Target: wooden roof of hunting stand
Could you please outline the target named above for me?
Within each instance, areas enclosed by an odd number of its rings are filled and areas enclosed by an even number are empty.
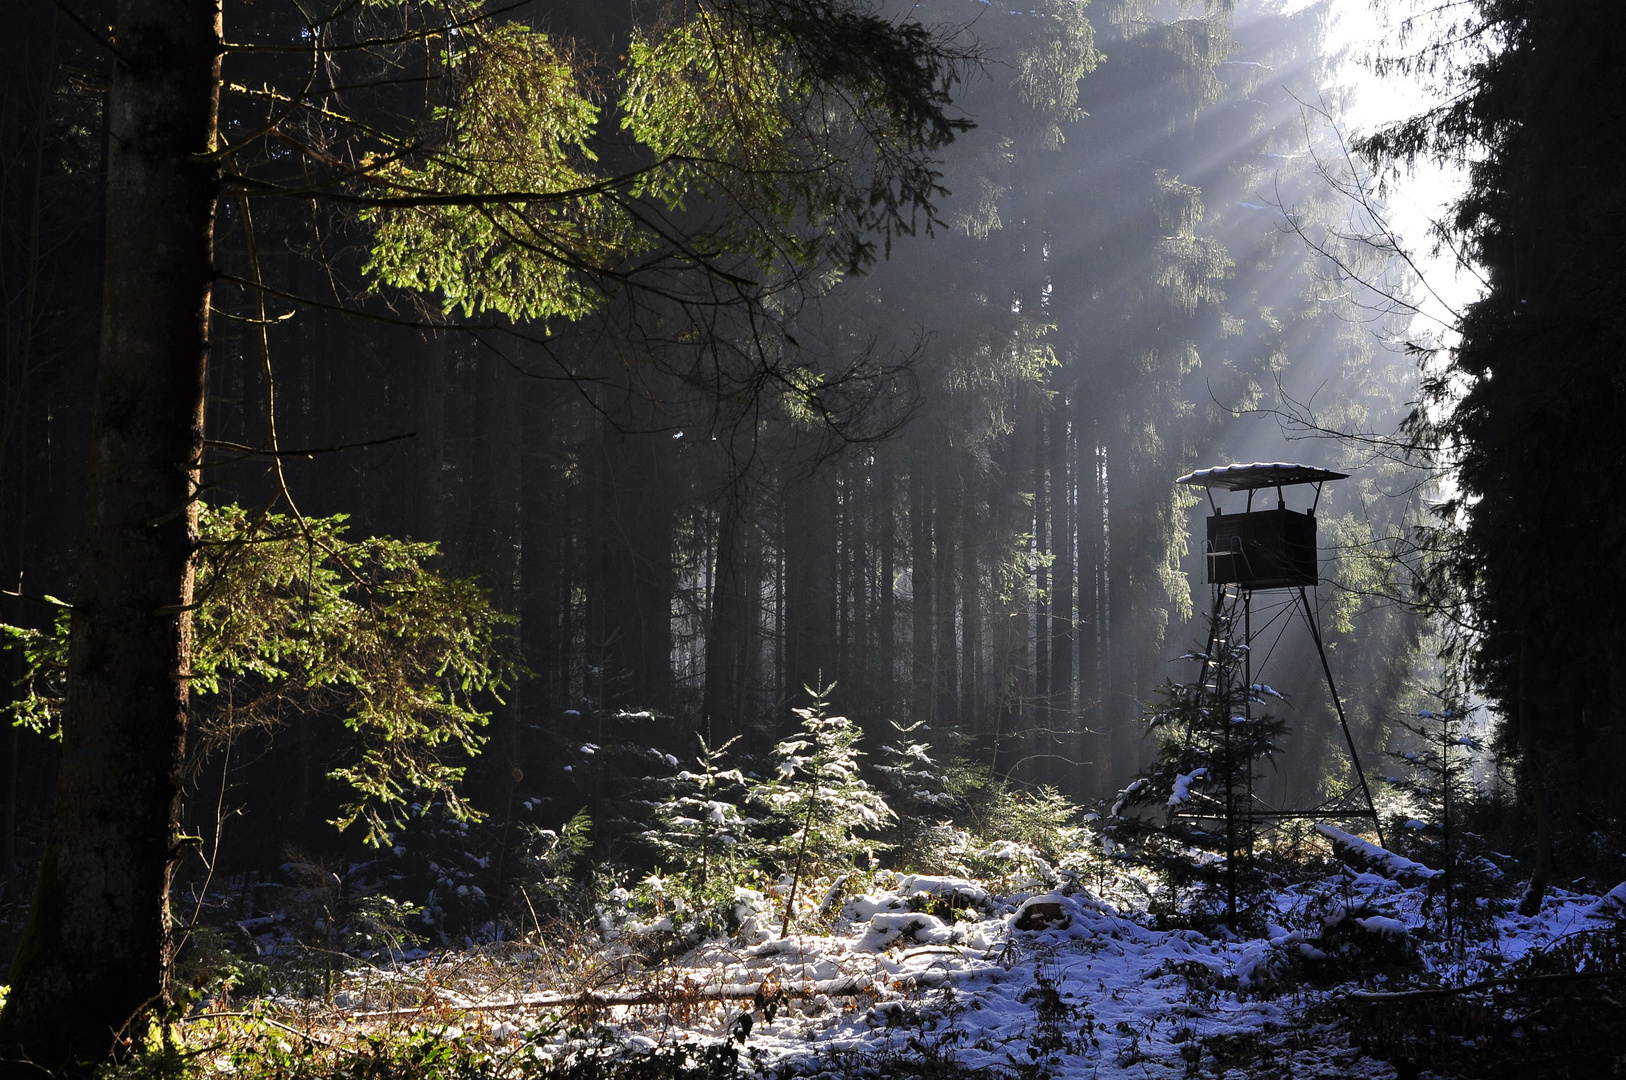
[[[1349,475],[1306,465],[1290,463],[1255,463],[1246,464],[1237,463],[1197,470],[1178,478],[1175,483],[1236,491],[1249,491],[1270,487],[1279,487],[1344,479]]]

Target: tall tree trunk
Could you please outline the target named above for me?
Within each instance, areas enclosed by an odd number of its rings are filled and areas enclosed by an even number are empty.
[[[1553,840],[1552,815],[1542,765],[1536,719],[1530,707],[1528,656],[1525,631],[1521,626],[1518,665],[1518,684],[1516,689],[1517,727],[1523,774],[1532,802],[1536,828],[1536,850],[1531,879],[1519,902],[1518,909],[1521,915],[1532,917],[1538,913],[1553,876]]]
[[[897,639],[895,573],[896,541],[895,471],[887,457],[879,459],[880,489],[877,525],[879,532],[879,588],[877,646],[878,689],[877,711],[884,716],[895,719],[899,700],[896,664],[896,643]]]
[[[932,570],[933,565],[930,520],[931,511],[925,474],[924,454],[917,454],[911,468],[909,490],[911,606],[911,664],[910,719],[914,721],[930,720],[932,716],[933,641],[934,637]]]
[[[672,456],[660,437],[627,434],[606,424],[598,439],[597,475],[591,495],[597,502],[596,543],[599,553],[596,578],[590,591],[598,610],[594,621],[610,681],[606,703],[664,711],[671,707],[671,608],[673,588],[673,536],[677,504]],[[634,413],[626,426],[651,429],[660,422],[653,410]]]
[[[1034,550],[1038,557],[1035,573],[1034,614],[1034,696],[1035,720],[1041,728],[1048,728],[1051,673],[1050,567],[1045,559],[1052,551],[1050,532],[1053,479],[1048,470],[1048,428],[1046,410],[1042,402],[1036,404],[1032,412],[1034,517],[1033,524]],[[1048,737],[1040,734],[1039,742],[1048,742]]]
[[[1136,758],[1136,736],[1133,719],[1135,703],[1135,664],[1140,630],[1132,572],[1133,558],[1131,547],[1133,513],[1128,507],[1133,496],[1129,479],[1128,455],[1120,438],[1108,443],[1104,472],[1109,491],[1106,519],[1106,617],[1102,624],[1107,662],[1102,699],[1102,718],[1110,741],[1109,765],[1105,773],[1108,792],[1122,785],[1134,771]]]
[[[520,412],[521,383],[511,365],[499,355],[487,354],[480,358],[476,396],[479,427],[473,455],[473,524],[469,559],[489,590],[494,608],[506,615],[518,615]],[[511,814],[514,787],[518,780],[520,714],[519,687],[512,687],[493,703],[489,743],[472,773],[484,790],[473,793],[476,803],[504,823]],[[515,643],[509,640],[503,647],[511,650]]]
[[[1105,743],[1101,699],[1101,637],[1103,606],[1103,495],[1100,468],[1100,453],[1093,420],[1086,420],[1082,407],[1076,413],[1078,428],[1078,610],[1077,623],[1078,651],[1078,759],[1091,763],[1090,773],[1096,797],[1104,794],[1108,786],[1107,771],[1109,748]]]
[[[22,257],[16,265],[23,281],[19,303],[4,308],[5,384],[4,421],[0,425],[0,477],[10,480],[12,548],[6,560],[6,569],[15,570],[16,588],[21,592],[29,562],[31,526],[29,499],[33,448],[29,439],[32,408],[31,372],[37,362],[34,352],[35,328],[40,319],[39,286],[45,271],[42,244],[44,193],[42,179],[52,98],[56,82],[59,13],[53,10],[43,20],[36,11],[32,24],[24,24],[23,48],[35,47],[10,68],[0,89],[12,96],[9,121],[0,137],[6,140],[7,157],[0,163],[6,188],[24,189],[19,215],[26,223]],[[0,874],[9,885],[16,870],[19,798],[21,730],[14,725],[6,735],[4,820],[0,828]],[[39,612],[28,612],[20,597],[12,603],[12,624],[25,627],[38,620]],[[26,665],[23,650],[13,649],[12,683],[20,688]],[[50,24],[43,43],[26,33],[30,28],[42,31],[47,20]],[[13,183],[12,172],[26,175],[25,183]],[[7,258],[0,271],[12,270]]]
[[[937,616],[936,649],[934,664],[934,684],[936,688],[935,723],[957,725],[961,720],[958,669],[958,650],[956,590],[955,585],[958,568],[955,554],[958,511],[961,494],[949,476],[939,476],[934,518],[936,567],[935,574],[937,592],[935,606]]]
[[[838,502],[835,464],[825,464],[805,479],[788,482],[784,493],[785,627],[787,677],[791,705],[804,704],[804,687],[822,689],[837,678],[838,634]],[[850,700],[846,687],[838,689],[838,697]]]
[[[828,677],[838,682],[849,700],[862,700],[860,688],[854,678],[857,669],[850,652],[853,614],[856,609],[855,582],[858,566],[853,554],[854,516],[852,502],[854,464],[852,458],[856,455],[845,455],[838,466],[832,467],[832,480],[835,490],[832,509],[837,515],[830,553],[835,598],[834,625],[835,644],[832,669]]]
[[[1066,402],[1062,397],[1052,415],[1049,446],[1050,454],[1053,571],[1053,590],[1051,604],[1051,709],[1054,727],[1062,732],[1078,727],[1073,695],[1076,639],[1074,606],[1075,594],[1074,567],[1075,529],[1074,515],[1076,470],[1073,465],[1071,430]],[[1078,758],[1071,754],[1071,739],[1055,742],[1063,757]],[[1074,777],[1075,769],[1067,766],[1064,776]],[[1067,737],[1056,735],[1052,739],[1061,740]]]
[[[1007,688],[1000,730],[1006,737],[1005,750],[1011,759],[1002,767],[1008,776],[1031,755],[1037,689],[1032,648],[1035,644],[1035,605],[1023,594],[1012,597],[1006,632],[1006,644],[1002,678]],[[1010,512],[1014,514],[1014,528],[1007,526],[1000,535],[1035,533],[1037,492],[1041,478],[1036,469],[1037,457],[1036,402],[1018,401],[1018,420],[1010,438],[1010,459],[1008,472],[1016,491],[1028,493],[1028,500],[1007,501]]]
[[[206,379],[216,168],[205,152],[212,149],[217,115],[221,17],[218,4],[189,0],[122,0],[116,13],[119,56],[111,84],[104,295],[84,534],[71,642],[60,787],[34,903],[11,973],[11,991],[0,1019],[0,1075],[89,1075],[134,1014],[165,995],[171,948],[167,901],[187,716],[193,568],[197,542],[195,502]]]
[[[569,656],[571,648],[567,557],[571,507],[557,469],[545,467],[558,451],[554,401],[540,400],[546,392],[526,402],[522,420],[525,450],[530,460],[522,461],[521,528],[522,532],[521,657],[530,673],[526,680],[527,714],[542,726],[551,726],[564,708],[580,708],[569,693]],[[536,768],[544,764],[522,754],[521,768]]]
[[[413,449],[414,474],[411,479],[411,496],[413,503],[412,535],[419,540],[445,542],[445,474],[446,454],[445,395],[446,335],[430,331],[410,330],[408,342],[411,366],[409,407],[415,439]]]
[[[706,638],[702,731],[710,745],[717,745],[746,731],[748,696],[752,685],[753,655],[756,646],[755,601],[758,587],[752,498],[742,481],[736,481],[724,496],[717,520],[715,567],[713,571]]]
[[[872,594],[873,575],[869,531],[863,508],[873,501],[867,479],[870,469],[868,455],[853,454],[846,476],[843,497],[844,562],[848,567],[847,609],[842,617],[842,641],[841,676],[847,688],[849,702],[861,702],[864,713],[872,715],[876,699],[871,660],[873,653],[870,613],[875,609]]]
[[[962,638],[961,661],[961,719],[972,731],[980,731],[985,726],[982,651],[982,606],[976,543],[978,521],[975,510],[968,502],[962,509],[961,560],[960,586],[961,592],[961,630]]]

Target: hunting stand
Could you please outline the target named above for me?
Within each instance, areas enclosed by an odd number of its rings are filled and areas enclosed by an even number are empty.
[[[1218,695],[1217,705],[1229,711],[1236,702],[1242,706],[1242,721],[1251,721],[1253,705],[1267,689],[1253,660],[1253,599],[1255,592],[1286,591],[1295,614],[1302,618],[1316,649],[1358,784],[1338,797],[1306,809],[1271,808],[1254,794],[1252,769],[1243,769],[1244,777],[1226,775],[1222,814],[1227,844],[1230,916],[1235,921],[1234,867],[1239,846],[1250,856],[1257,827],[1291,819],[1327,820],[1370,819],[1382,845],[1381,825],[1333,675],[1315,609],[1307,593],[1319,585],[1316,512],[1324,482],[1347,478],[1347,474],[1291,463],[1251,463],[1202,469],[1178,478],[1177,484],[1204,487],[1213,514],[1206,521],[1205,559],[1213,606],[1208,643],[1200,657],[1199,693]],[[1287,508],[1285,489],[1313,486],[1314,496],[1304,512]],[[1244,511],[1226,513],[1214,496],[1216,492],[1246,492]],[[1241,687],[1232,686],[1229,666],[1215,663],[1216,655],[1241,653]],[[1274,488],[1277,502],[1273,508],[1255,509],[1256,494]]]

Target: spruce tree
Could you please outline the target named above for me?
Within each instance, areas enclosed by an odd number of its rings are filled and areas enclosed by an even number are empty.
[[[749,830],[754,823],[739,811],[746,794],[746,780],[737,768],[724,768],[724,757],[737,742],[738,736],[714,748],[700,738],[700,753],[694,770],[684,769],[672,776],[666,791],[652,805],[653,826],[642,834],[671,880],[676,879],[687,899],[703,902],[711,899],[732,900],[732,889],[740,873],[749,863]]]
[[[1427,464],[1452,471],[1460,494],[1440,507],[1432,536],[1427,598],[1461,630],[1457,645],[1503,717],[1501,743],[1522,765],[1521,789],[1539,833],[1537,863],[1522,909],[1533,915],[1551,878],[1555,820],[1575,826],[1626,812],[1617,764],[1626,754],[1626,685],[1616,675],[1626,663],[1626,630],[1617,614],[1626,604],[1626,552],[1618,509],[1626,495],[1621,415],[1626,403],[1620,358],[1626,351],[1626,266],[1618,255],[1626,241],[1626,117],[1611,105],[1626,96],[1626,48],[1621,41],[1618,6],[1601,0],[1476,0],[1446,9],[1414,52],[1386,57],[1385,67],[1438,82],[1440,105],[1364,139],[1358,149],[1386,169],[1402,170],[1418,158],[1468,164],[1469,184],[1439,232],[1483,276],[1484,293],[1459,314],[1455,349],[1428,352],[1426,403],[1412,416],[1412,434]]]
[[[874,835],[896,817],[884,798],[861,776],[858,745],[862,733],[847,717],[828,713],[832,685],[817,691],[807,687],[812,703],[794,710],[801,721],[801,730],[774,747],[775,775],[753,786],[752,796],[768,808],[770,822],[779,834],[767,844],[767,854],[789,879],[781,935],[789,935],[795,919],[795,902],[802,885],[815,879],[854,869],[860,856],[870,865],[879,845]]]

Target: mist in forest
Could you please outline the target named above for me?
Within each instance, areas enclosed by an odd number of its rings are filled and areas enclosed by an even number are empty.
[[[466,797],[495,818],[554,826],[603,798],[602,747],[627,744],[687,757],[697,735],[749,757],[773,746],[812,686],[877,740],[916,722],[936,752],[1020,785],[1051,785],[1078,801],[1109,800],[1154,753],[1140,719],[1166,679],[1189,680],[1211,602],[1200,539],[1208,505],[1172,482],[1193,468],[1236,461],[1299,461],[1352,474],[1326,488],[1319,505],[1322,587],[1313,594],[1358,745],[1375,749],[1412,670],[1419,626],[1389,602],[1370,556],[1421,510],[1410,479],[1342,434],[1392,430],[1416,398],[1414,362],[1388,346],[1403,327],[1339,266],[1405,287],[1404,275],[1347,237],[1353,212],[1324,173],[1345,159],[1322,109],[1340,110],[1326,7],[1249,2],[1206,11],[1130,0],[1050,1],[1026,10],[935,0],[910,13],[976,44],[953,107],[975,125],[941,149],[939,220],[889,237],[870,271],[801,282],[775,300],[786,330],[768,369],[745,362],[750,325],[726,321],[704,349],[658,325],[660,314],[612,301],[587,317],[469,330],[433,299],[369,284],[355,220],[284,203],[258,212],[260,270],[296,303],[273,297],[265,339],[278,405],[283,480],[304,516],[346,515],[349,537],[388,536],[438,543],[435,567],[479,580],[512,626],[520,674],[490,707],[490,743],[468,770]],[[50,146],[30,196],[6,195],[7,237],[30,237],[30,301],[9,308],[2,545],[6,579],[32,596],[72,594],[98,288],[100,111],[97,82],[49,60],[89,49],[74,25],[40,14],[31,58],[9,76],[33,114],[7,152]],[[229,851],[244,867],[275,862],[286,844],[329,848],[338,793],[326,774],[346,753],[339,735],[301,725],[243,739],[207,782],[243,807]],[[1262,678],[1287,696],[1288,736],[1262,795],[1279,806],[1316,802],[1347,761],[1312,640],[1283,593],[1257,597]],[[214,321],[206,432],[222,446],[260,446],[267,416],[258,327],[224,316]],[[14,729],[8,753],[7,864],[35,850],[50,801],[54,745]],[[527,18],[604,63],[626,47],[632,13],[594,5],[543,5]],[[277,494],[265,463],[244,457],[209,470],[209,501],[255,508]],[[221,204],[218,260],[227,274],[250,277],[238,207]],[[6,609],[16,626],[46,626],[50,611],[18,599]],[[820,387],[818,411],[797,404],[796,378]]]

